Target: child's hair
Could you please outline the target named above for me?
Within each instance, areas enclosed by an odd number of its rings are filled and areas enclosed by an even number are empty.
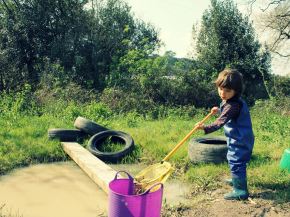
[[[235,95],[239,97],[240,97],[243,91],[243,77],[241,73],[238,70],[234,69],[227,68],[225,69],[219,73],[219,75],[216,81],[215,82],[216,86],[219,87],[231,89],[235,91]]]

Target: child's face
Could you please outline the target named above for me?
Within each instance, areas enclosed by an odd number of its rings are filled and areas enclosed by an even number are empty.
[[[218,87],[218,91],[219,95],[220,96],[222,100],[227,100],[231,98],[235,95],[235,91],[232,89],[225,88],[221,87]]]

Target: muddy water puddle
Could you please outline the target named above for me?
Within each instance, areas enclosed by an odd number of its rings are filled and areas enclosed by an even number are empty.
[[[62,163],[37,165],[22,169],[15,170],[15,171],[8,175],[0,177],[0,207],[2,207],[1,212],[6,215],[29,217],[93,217],[100,216],[104,213],[106,213],[107,201],[107,196],[77,165],[72,162],[66,162]]]
[[[59,163],[35,165],[30,167],[16,170],[5,176],[0,176],[0,214],[16,217],[90,217],[107,216],[108,198],[107,194],[98,187],[73,161],[68,162],[63,162]],[[186,195],[190,189],[187,184],[172,180],[170,180],[165,183],[163,200],[170,204],[187,203]],[[134,176],[138,172],[145,167],[144,165],[125,164],[121,165],[110,165],[115,171],[124,170]]]

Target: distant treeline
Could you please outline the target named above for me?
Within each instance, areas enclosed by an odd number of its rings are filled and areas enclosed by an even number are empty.
[[[135,17],[127,3],[121,0],[96,0],[90,1],[80,0],[0,0],[0,93],[10,93],[29,88],[32,93],[42,100],[53,97],[64,96],[68,99],[83,101],[94,99],[105,103],[112,108],[118,108],[122,110],[143,110],[150,109],[155,105],[208,107],[219,102],[213,82],[219,72],[226,67],[235,67],[244,75],[245,87],[244,97],[251,103],[258,99],[268,98],[274,96],[290,96],[290,77],[274,76],[271,72],[271,57],[267,48],[263,49],[256,37],[251,22],[239,12],[235,4],[231,1],[212,0],[210,8],[204,12],[199,28],[192,33],[195,37],[195,44],[192,48],[192,58],[176,58],[173,52],[166,52],[163,56],[155,55],[162,44],[155,27]]]

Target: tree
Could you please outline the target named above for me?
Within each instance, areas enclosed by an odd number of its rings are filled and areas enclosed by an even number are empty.
[[[246,85],[245,96],[251,101],[255,98],[265,97],[266,92],[263,80],[268,78],[270,67],[269,69],[270,58],[269,51],[261,51],[261,45],[255,37],[255,32],[247,17],[243,17],[232,0],[211,0],[211,7],[204,12],[201,23],[199,32],[197,37],[196,46],[197,60],[201,62],[208,73],[209,80],[216,76],[218,72],[222,70],[226,67],[233,67],[238,69],[243,74]]]
[[[289,58],[290,56],[289,45],[290,47],[290,1],[282,0],[268,0],[265,4],[267,5],[261,7],[262,13],[260,18],[258,21],[259,26],[264,30],[262,31],[267,31],[270,39],[266,41],[270,51],[282,57]],[[253,0],[248,3],[252,6],[256,1]]]
[[[52,0],[27,0],[23,1],[15,0],[1,0],[1,19],[3,26],[3,32],[0,46],[6,51],[8,60],[15,66],[17,76],[13,79],[14,84],[11,88],[17,84],[22,85],[26,82],[36,87],[40,79],[43,67],[43,60],[47,57],[53,61],[60,60],[67,70],[71,69],[73,65],[73,59],[77,52],[77,46],[85,31],[87,17],[83,10],[85,1],[75,0],[60,0],[56,1]]]
[[[116,67],[113,65],[119,64],[120,59],[131,50],[145,50],[150,54],[158,48],[159,42],[158,33],[152,25],[148,24],[141,20],[135,19],[131,12],[131,9],[128,4],[121,0],[109,0],[105,2],[100,1],[94,15],[93,26],[96,29],[92,29],[92,43],[86,49],[92,50],[93,61],[88,60],[89,65],[91,65],[94,70],[90,77],[87,77],[88,80],[94,80],[95,85],[100,85],[102,90],[106,84],[105,83],[110,76],[110,69]]]
[[[86,88],[92,88],[100,91],[105,88],[107,78],[109,77],[111,65],[118,63],[118,60],[131,49],[143,50],[145,46],[149,46],[153,49],[147,51],[153,52],[158,46],[159,41],[157,32],[154,27],[140,20],[134,18],[130,7],[123,0],[95,0],[88,4],[88,0],[0,0],[0,23],[1,27],[0,46],[1,56],[3,51],[8,62],[13,64],[16,76],[13,82],[18,85],[22,85],[27,82],[36,88],[47,66],[47,62],[52,64],[57,63],[64,69],[63,74],[60,78],[67,78],[67,82],[74,82]],[[4,77],[0,75],[0,80]]]

